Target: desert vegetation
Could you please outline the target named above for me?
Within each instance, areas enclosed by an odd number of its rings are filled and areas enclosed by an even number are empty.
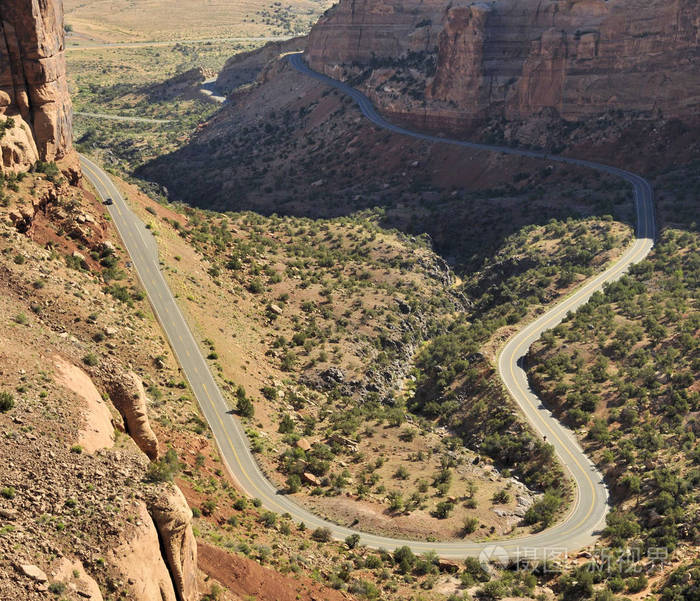
[[[698,333],[700,318],[697,303],[698,275],[698,235],[694,232],[666,229],[649,258],[630,269],[630,274],[593,296],[590,302],[535,343],[527,360],[530,378],[540,395],[556,413],[578,431],[584,446],[604,472],[616,500],[615,510],[609,514],[604,535],[619,556],[631,547],[643,556],[653,555],[657,548],[663,551],[662,563],[674,556],[683,556],[697,538],[699,459],[696,437],[698,433],[697,413],[700,401],[697,386],[699,378]],[[634,577],[624,570],[609,577],[605,586],[611,596],[624,590],[631,593],[648,588],[646,576]],[[673,573],[659,589],[662,599],[681,599],[692,590],[680,584],[681,575],[692,572],[692,564]],[[652,562],[646,573],[653,573],[660,568]]]
[[[671,552],[678,546],[686,544],[697,536],[698,486],[700,457],[696,440],[698,426],[700,359],[697,334],[700,327],[697,293],[700,271],[697,233],[666,229],[650,258],[633,267],[628,275],[594,296],[589,303],[535,344],[528,359],[531,380],[549,405],[569,424],[580,431],[583,443],[604,471],[619,505],[609,517],[606,534],[614,545],[625,546],[636,540],[644,549],[662,547]]]
[[[180,297],[211,338],[202,341],[234,409],[246,419],[252,447],[280,487],[351,524],[354,517],[344,497],[383,508],[399,524],[410,516],[437,523],[449,535],[487,536],[529,525],[537,529],[552,522],[568,502],[568,491],[549,447],[534,437],[500,387],[489,358],[490,348],[503,332],[604,265],[628,242],[631,231],[610,220],[572,220],[527,228],[507,240],[500,252],[471,277],[461,280],[431,251],[427,237],[407,235],[380,227],[381,214],[366,212],[349,217],[323,220],[238,213],[219,214],[186,207],[165,207],[149,204],[143,215],[159,217],[154,225],[164,246],[166,271]],[[549,495],[526,515],[532,494],[518,480]],[[235,316],[224,310],[217,320],[205,308],[213,304],[235,308]],[[248,349],[259,348],[246,359],[238,353],[238,339],[249,340]],[[493,482],[485,476],[492,463],[506,471]],[[495,522],[494,505],[510,516],[506,527]],[[553,277],[561,265],[568,274],[566,278]],[[446,425],[453,436],[437,434]],[[248,373],[252,364],[257,366],[255,377]]]
[[[103,163],[111,166],[125,176],[130,176],[136,168],[165,152],[174,151],[187,141],[198,125],[208,119],[219,107],[198,94],[198,89],[206,74],[215,73],[232,53],[253,48],[256,42],[223,41],[219,42],[183,42],[167,46],[81,50],[75,49],[68,54],[69,71],[74,109],[77,113],[74,119],[75,136],[78,149],[101,156]],[[143,123],[112,120],[80,113],[162,120],[162,123]],[[127,71],[130,75],[115,82],[116,76]]]
[[[446,323],[441,334],[430,341],[416,356],[415,387],[408,406],[415,412],[448,423],[451,430],[459,433],[469,445],[477,447],[505,467],[515,467],[525,482],[541,490],[558,487],[562,480],[552,460],[552,451],[546,444],[536,439],[520,421],[494,373],[493,363],[485,356],[485,346],[496,334],[532,315],[534,309],[553,300],[606,262],[607,258],[629,239],[630,232],[620,229],[610,221],[571,221],[553,222],[543,227],[532,226],[509,238],[503,248],[460,286],[466,298],[472,299],[469,309]]]

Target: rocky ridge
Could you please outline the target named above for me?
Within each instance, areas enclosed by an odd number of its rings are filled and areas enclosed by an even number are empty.
[[[52,161],[64,158],[72,152],[72,107],[66,80],[63,11],[62,1],[56,0],[41,1],[37,0],[26,1],[10,0],[0,4],[0,119],[0,171],[24,171],[38,160]]]
[[[269,64],[285,53],[303,50],[306,43],[305,38],[298,37],[287,40],[271,42],[258,49],[237,54],[229,58],[218,75],[216,85],[217,89],[227,94],[244,85],[253,83]]]

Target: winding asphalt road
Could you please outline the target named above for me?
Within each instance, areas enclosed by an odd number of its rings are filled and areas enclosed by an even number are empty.
[[[546,437],[570,473],[576,488],[576,498],[568,515],[554,527],[529,536],[481,543],[465,540],[430,542],[404,540],[359,532],[362,543],[375,548],[393,549],[407,544],[415,553],[434,551],[443,557],[479,556],[483,560],[502,560],[513,558],[543,559],[579,549],[594,543],[607,511],[607,491],[600,474],[582,451],[573,434],[556,420],[531,391],[524,373],[519,365],[530,344],[545,330],[555,326],[571,311],[583,304],[605,283],[619,278],[630,265],[643,259],[652,248],[655,232],[652,188],[646,180],[630,172],[588,161],[551,155],[541,152],[452,140],[411,131],[389,123],[378,114],[369,100],[357,90],[308,68],[299,53],[287,57],[295,69],[351,96],[365,116],[378,126],[393,132],[433,142],[578,165],[621,177],[634,187],[637,216],[636,241],[617,262],[523,329],[506,344],[498,359],[498,370],[506,386],[537,432]],[[160,270],[156,243],[150,232],[128,206],[108,175],[95,163],[83,156],[81,162],[85,174],[103,199],[112,198],[115,203],[108,207],[151,303],[209,424],[227,467],[242,489],[251,496],[259,498],[265,508],[280,513],[288,513],[311,528],[329,527],[335,538],[342,539],[357,531],[333,524],[313,514],[276,489],[262,473],[251,451],[241,423],[230,411],[191,332]]]

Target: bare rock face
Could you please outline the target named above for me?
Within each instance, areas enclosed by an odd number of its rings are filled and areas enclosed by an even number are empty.
[[[354,63],[367,64],[384,62],[388,59],[397,59],[411,51],[415,52],[426,51],[434,52],[447,3],[441,0],[342,0],[324,15],[310,33],[305,56],[311,65],[320,70],[332,70],[334,66]]]
[[[700,78],[698,36],[700,25],[700,8],[695,0],[498,0],[491,2],[456,2],[380,0],[341,0],[312,30],[305,56],[312,67],[328,74],[348,78],[362,76],[366,90],[387,113],[414,116],[416,120],[463,124],[490,117],[518,120],[551,113],[565,120],[579,120],[615,110],[648,118],[663,117],[695,122],[700,116]]]
[[[484,106],[488,101],[489,91],[482,68],[486,39],[486,25],[491,9],[486,5],[475,4],[467,6],[457,6],[448,9],[444,20],[444,28],[439,36],[437,57],[438,62],[435,76],[427,91],[429,97],[459,104],[461,106]]]
[[[86,452],[92,453],[99,449],[110,448],[114,445],[114,429],[110,412],[89,376],[82,370],[61,357],[57,355],[52,358],[56,372],[56,382],[73,392],[83,402],[83,422],[77,432],[78,442]]]
[[[137,502],[137,506],[134,511],[136,518],[132,535],[129,540],[111,551],[106,559],[108,564],[123,576],[123,580],[129,583],[129,598],[135,601],[177,601],[177,599],[169,571],[161,555],[158,534],[144,502]]]
[[[4,0],[0,5],[0,123],[10,118],[14,125],[0,137],[0,168],[7,170],[23,170],[38,159],[48,161],[59,160],[70,153],[72,146],[72,108],[66,80],[62,1],[56,0]]]
[[[146,408],[147,399],[142,382],[138,376],[132,372],[125,372],[116,369],[108,371],[102,378],[111,400],[125,421],[128,432],[142,451],[152,460],[157,459],[159,455],[157,438],[150,425]]]
[[[197,546],[192,529],[192,512],[184,496],[178,487],[172,486],[148,502],[148,508],[159,533],[166,559],[177,595],[180,601],[199,601],[197,582]]]
[[[6,129],[4,134],[0,139],[0,171],[4,169],[15,171],[23,171],[27,169],[39,159],[39,155],[31,129],[27,123],[19,116],[10,117],[13,127]],[[2,111],[2,106],[0,106],[0,118]],[[3,101],[0,96],[0,103]]]

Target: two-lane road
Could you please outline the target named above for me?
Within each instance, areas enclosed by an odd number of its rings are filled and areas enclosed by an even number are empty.
[[[651,187],[643,178],[616,168],[566,157],[557,157],[533,151],[491,146],[441,138],[407,130],[390,124],[377,113],[369,100],[357,90],[309,69],[298,53],[287,57],[294,68],[344,92],[354,99],[365,116],[379,126],[394,132],[431,141],[575,164],[606,172],[624,178],[634,186],[637,209],[637,238],[633,246],[612,266],[530,324],[509,341],[499,357],[498,370],[507,387],[537,432],[548,438],[571,475],[577,491],[575,503],[565,519],[553,527],[536,534],[500,541],[479,543],[466,540],[435,542],[411,541],[364,533],[336,525],[316,516],[276,489],[259,469],[239,420],[232,414],[160,270],[156,243],[150,232],[132,212],[107,174],[88,158],[80,157],[84,172],[103,199],[112,198],[114,203],[109,210],[156,314],[210,426],[226,466],[241,488],[250,496],[259,498],[267,509],[280,513],[288,513],[311,528],[328,527],[336,538],[341,539],[357,532],[363,544],[376,548],[393,549],[406,544],[418,553],[434,550],[443,557],[481,556],[545,558],[561,552],[575,550],[594,542],[607,510],[607,493],[600,474],[581,450],[572,433],[558,423],[529,390],[525,375],[517,363],[532,342],[546,329],[553,327],[571,310],[581,305],[606,282],[619,278],[628,266],[646,256],[653,244],[654,224]]]

